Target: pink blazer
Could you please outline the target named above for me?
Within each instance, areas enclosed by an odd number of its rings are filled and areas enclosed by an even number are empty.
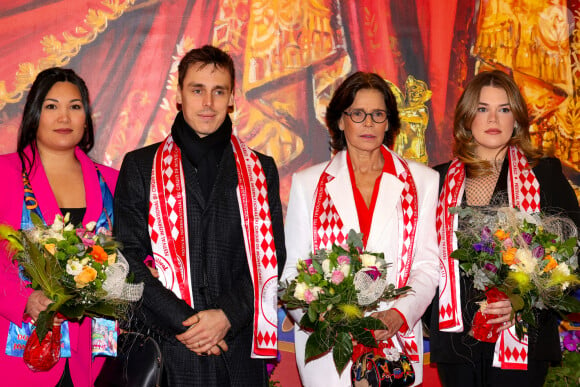
[[[0,254],[0,371],[3,386],[55,386],[62,375],[66,361],[62,357],[58,364],[46,372],[33,372],[26,366],[21,358],[9,356],[5,354],[9,322],[21,325],[27,300],[33,289],[24,287],[19,279],[17,270],[2,247]],[[92,362],[91,355],[91,320],[86,318],[80,323],[69,323],[72,355],[68,360],[72,379],[76,387],[92,386],[105,359],[99,356]],[[0,191],[0,223],[10,225],[16,229],[20,229],[23,203],[23,189],[20,160],[17,154],[0,155],[0,183],[3,187]],[[77,147],[75,154],[81,164],[85,185],[87,209],[82,224],[97,220],[102,210],[102,200],[98,177],[93,161]],[[50,224],[60,211],[39,158],[37,157],[34,168],[30,174],[30,181],[44,218]],[[99,164],[99,169],[112,193],[114,193],[118,172],[111,168]]]

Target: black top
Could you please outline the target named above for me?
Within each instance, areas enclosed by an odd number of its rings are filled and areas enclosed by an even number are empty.
[[[70,216],[69,222],[75,226],[81,225],[85,214],[86,212],[86,207],[84,208],[60,208],[60,210],[64,217],[69,212]]]
[[[477,341],[467,334],[470,330],[473,318],[479,307],[476,302],[485,299],[483,292],[474,289],[472,281],[461,272],[460,281],[461,300],[464,328],[464,332],[458,333],[441,332],[438,328],[438,315],[439,305],[437,292],[431,307],[432,312],[430,317],[430,349],[432,362],[451,363],[468,363],[483,358],[492,359],[495,344]],[[543,158],[533,170],[540,185],[540,204],[542,212],[567,216],[574,221],[577,227],[580,226],[580,211],[575,193],[563,174],[560,161],[555,158]],[[538,329],[530,328],[529,337],[529,357],[534,360],[547,361],[558,361],[561,357],[557,325],[557,316],[552,312],[543,310],[537,312]],[[508,158],[506,157],[491,200],[495,202],[496,198],[507,198],[508,180]],[[440,192],[443,184],[450,162],[434,167],[440,174]],[[464,194],[462,205],[466,203]]]

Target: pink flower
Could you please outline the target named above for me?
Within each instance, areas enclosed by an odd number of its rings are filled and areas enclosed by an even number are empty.
[[[315,268],[311,265],[309,265],[308,268],[308,273],[312,275],[317,273]]]
[[[303,261],[307,266],[310,266],[312,263],[312,259],[307,259]]]
[[[90,246],[94,246],[95,245],[95,241],[93,239],[89,238],[80,237],[84,245],[88,247]]]
[[[339,265],[342,264],[350,264],[350,258],[348,256],[342,255],[340,256],[338,256],[337,261]]]
[[[305,300],[308,304],[315,300],[316,298],[312,291],[309,289],[308,289],[304,292],[304,296]]]
[[[503,244],[504,248],[508,249],[512,247],[513,247],[513,243],[512,239],[508,237],[508,238],[503,241]]]
[[[336,285],[340,284],[344,279],[345,277],[343,272],[339,270],[335,270],[332,272],[331,281],[331,282],[335,284]]]
[[[95,242],[93,238],[95,237],[95,233],[87,231],[86,230],[86,229],[81,228],[77,228],[75,232],[76,234],[81,240],[85,246],[92,246],[96,243]]]

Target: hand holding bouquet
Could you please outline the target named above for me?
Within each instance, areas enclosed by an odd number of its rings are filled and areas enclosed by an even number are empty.
[[[95,222],[90,223],[84,228],[75,228],[72,224],[68,224],[68,215],[64,218],[58,214],[52,226],[46,226],[36,215],[31,214],[35,227],[29,230],[18,231],[9,226],[0,225],[0,239],[7,240],[13,253],[13,258],[21,268],[21,274],[34,290],[40,290],[53,301],[45,311],[41,312],[35,323],[36,329],[33,334],[38,336],[38,342],[42,343],[47,333],[53,332],[53,321],[57,313],[70,320],[79,320],[86,316],[96,316],[118,318],[123,317],[129,304],[140,299],[143,291],[143,284],[127,284],[129,266],[118,250],[118,244],[107,229],[94,230]],[[27,343],[27,348],[33,337],[32,335]]]
[[[516,331],[520,339],[530,325],[536,326],[535,316],[531,308],[544,309],[548,308],[563,312],[580,312],[580,303],[569,295],[569,291],[580,284],[580,279],[575,273],[578,267],[577,231],[572,222],[565,218],[536,214],[532,215],[514,208],[506,207],[481,211],[471,208],[457,208],[450,209],[467,223],[461,230],[456,232],[459,248],[450,255],[459,260],[461,267],[468,276],[472,277],[475,288],[486,292],[488,299],[482,306],[483,310],[486,303],[509,298],[516,317]],[[493,342],[497,339],[497,328],[487,324],[487,320],[494,317],[479,312],[475,317],[473,327],[474,337],[479,340]]]
[[[331,250],[319,250],[307,260],[299,260],[297,266],[298,276],[283,288],[281,298],[289,309],[301,308],[305,313],[299,324],[302,328],[313,331],[306,343],[305,356],[307,361],[332,349],[334,362],[338,372],[341,373],[353,354],[353,340],[368,347],[377,348],[377,343],[371,330],[385,329],[384,324],[376,318],[363,316],[365,312],[374,310],[380,301],[390,300],[409,291],[410,287],[397,288],[392,284],[388,284],[386,278],[387,266],[382,253],[363,252],[361,235],[351,230],[348,235],[347,245],[333,245]]]

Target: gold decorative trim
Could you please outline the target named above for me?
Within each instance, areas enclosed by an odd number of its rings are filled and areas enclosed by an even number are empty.
[[[118,18],[134,4],[135,0],[104,0],[100,3],[110,11],[102,9],[97,10],[89,8],[84,20],[84,25],[76,27],[74,35],[69,32],[62,32],[62,40],[53,35],[44,36],[40,41],[46,56],[38,59],[37,63],[25,62],[20,64],[15,76],[15,89],[7,92],[5,81],[0,81],[0,111],[8,104],[19,102],[34,80],[39,72],[50,67],[66,65],[75,56],[79,53],[81,47],[94,41],[100,33],[106,30],[108,22]]]

